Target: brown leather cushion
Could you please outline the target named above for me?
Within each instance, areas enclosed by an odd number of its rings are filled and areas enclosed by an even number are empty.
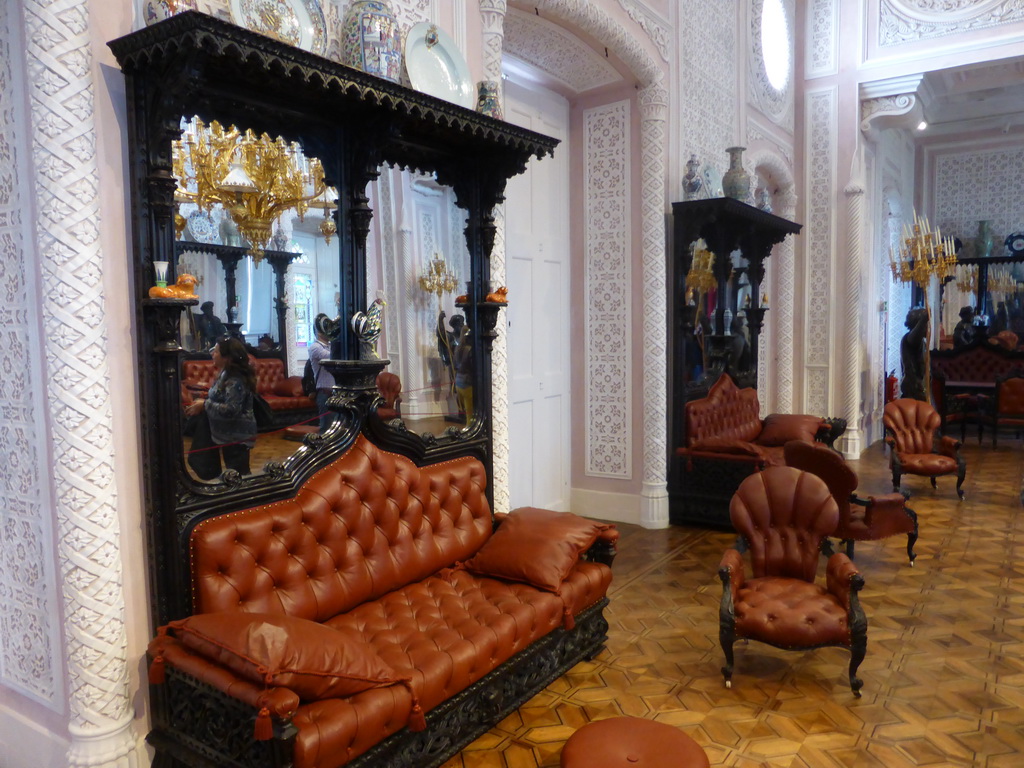
[[[301,377],[294,376],[279,380],[274,384],[272,390],[275,395],[287,397],[303,397],[302,384]]]
[[[764,453],[758,446],[748,441],[725,438],[707,438],[693,442],[689,449],[693,451],[701,451],[761,457]]]
[[[957,471],[957,461],[951,457],[932,453],[926,454],[900,454],[900,464],[902,473],[930,476],[934,476],[953,473]]]
[[[757,444],[767,446],[782,446],[793,439],[805,442],[814,442],[817,434],[824,422],[820,417],[801,414],[772,414],[765,419],[763,428],[756,440]]]
[[[476,574],[526,583],[541,589],[557,592],[573,567],[577,564],[580,554],[592,545],[600,532],[610,526],[587,520],[576,515],[535,508],[522,508],[511,513],[474,557],[465,563],[465,568]]]
[[[186,646],[207,659],[227,667],[243,678],[256,682],[291,689],[304,701],[348,696],[373,688],[394,684],[402,680],[393,670],[356,636],[312,621],[281,615],[245,613],[239,610],[196,615],[170,624],[167,629]]]
[[[568,740],[562,750],[560,762],[561,768],[613,768],[639,766],[646,768],[707,768],[710,764],[707,755],[697,742],[672,725],[634,717],[618,717],[589,723],[577,730]]]
[[[739,637],[752,637],[779,647],[810,647],[835,644],[850,645],[850,634],[846,609],[824,587],[799,579],[779,577],[749,579],[740,589],[735,602],[736,632]]]

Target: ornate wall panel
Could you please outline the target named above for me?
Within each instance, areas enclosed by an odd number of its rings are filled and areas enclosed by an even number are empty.
[[[600,56],[577,37],[546,18],[512,9],[506,17],[504,35],[505,50],[516,57],[537,67],[551,77],[577,93],[581,93],[622,80],[620,74],[605,58]]]
[[[991,220],[997,246],[996,251],[1002,253],[1002,242],[1009,233],[1024,230],[1024,147],[1005,147],[985,150],[969,149],[936,153],[933,158],[932,178],[932,220],[945,234],[960,237],[969,248],[973,250],[973,239],[977,233],[979,220],[986,219]]]
[[[585,157],[584,168],[584,224],[586,363],[585,401],[587,405],[585,463],[587,475],[628,479],[631,475],[632,437],[632,397],[630,371],[632,355],[633,316],[630,301],[631,292],[630,159],[630,106],[628,101],[620,101],[585,111],[583,117]]]
[[[736,1],[710,0],[684,0],[680,4],[679,19],[700,19],[702,34],[687,40],[688,44],[679,46],[679,100],[673,106],[675,118],[679,120],[683,159],[695,152],[702,163],[710,163],[724,171],[729,161],[724,150],[738,141],[736,101],[738,89],[736,25],[737,11]]]
[[[805,78],[811,78],[836,74],[838,70],[838,60],[839,0],[808,0],[806,14]]]
[[[1024,20],[1024,8],[1019,0],[882,0],[879,8],[878,31],[878,44],[883,47],[936,38],[959,33],[970,32]]]
[[[645,4],[636,0],[619,0],[619,5],[624,9],[631,19],[639,25],[649,37],[664,61],[669,61],[669,54],[672,43],[672,34],[668,22],[661,17]]]
[[[808,368],[804,398],[805,407],[814,413],[828,413],[831,398],[826,379],[810,375],[812,368],[828,368],[833,344],[832,318],[834,272],[832,264],[835,234],[837,139],[838,94],[834,87],[807,92],[805,148],[806,165],[804,187],[807,191],[806,219],[804,233],[806,315],[804,333],[805,364]]]
[[[68,766],[90,765],[135,766],[136,747],[131,728],[124,605],[114,470],[105,309],[101,285],[102,262],[99,239],[99,204],[88,3],[84,0],[26,0],[23,4],[30,78],[29,94],[37,219],[34,234],[41,280],[42,312],[53,459],[51,471],[56,494],[57,533],[64,607],[71,741]]]
[[[3,298],[0,309],[0,370],[4,383],[0,407],[0,450],[4,467],[0,489],[0,685],[18,691],[57,711],[63,710],[64,700],[56,567],[53,550],[52,505],[46,423],[42,395],[44,387],[37,276],[25,267],[34,262],[27,220],[22,213],[31,205],[27,158],[22,150],[27,138],[23,69],[24,57],[20,45],[14,6],[4,2],[0,8],[0,98],[8,106],[0,111],[0,284]]]

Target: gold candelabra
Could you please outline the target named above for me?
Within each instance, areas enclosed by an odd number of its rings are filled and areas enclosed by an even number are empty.
[[[689,299],[697,306],[694,318],[694,329],[699,328],[699,321],[702,311],[704,296],[708,290],[717,287],[717,281],[713,272],[716,255],[708,249],[704,240],[700,238],[691,245],[691,265],[685,280],[685,285]],[[707,349],[703,331],[698,337],[704,368],[707,369]]]
[[[919,217],[915,211],[913,224],[911,230],[904,224],[902,241],[897,253],[890,249],[890,265],[894,279],[905,283],[913,282],[919,286],[925,294],[925,300],[927,308],[927,290],[933,275],[941,281],[952,275],[957,265],[957,260],[953,239],[948,237],[944,238],[937,227],[933,232],[926,217]]]
[[[978,284],[978,265],[958,265],[956,269],[956,285],[959,291],[963,293],[973,293],[977,290]]]
[[[301,220],[309,207],[322,208],[325,216],[320,228],[328,241],[337,229],[328,214],[336,205],[337,191],[325,184],[322,164],[317,158],[306,158],[297,142],[287,143],[281,136],[274,140],[267,134],[257,135],[249,129],[243,133],[235,126],[225,129],[216,120],[207,125],[196,116],[185,127],[182,139],[173,142],[172,151],[173,172],[179,182],[174,199],[178,202],[191,202],[208,212],[219,203],[228,212],[242,236],[248,241],[254,261],[259,262],[272,235],[272,223],[285,212],[293,209]]]
[[[431,295],[436,295],[440,298],[443,294],[453,292],[458,285],[457,276],[450,269],[444,257],[439,253],[435,253],[433,258],[428,262],[426,271],[419,278],[419,285],[422,290]]]

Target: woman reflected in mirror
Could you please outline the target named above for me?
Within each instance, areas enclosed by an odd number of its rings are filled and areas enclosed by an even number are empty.
[[[212,349],[212,359],[218,374],[205,399],[196,400],[185,409],[186,415],[195,420],[193,437],[187,460],[188,464],[200,479],[208,481],[215,480],[221,475],[222,467],[234,470],[245,476],[250,473],[249,454],[255,443],[257,428],[253,407],[256,379],[246,348],[239,339],[227,337],[219,340]]]

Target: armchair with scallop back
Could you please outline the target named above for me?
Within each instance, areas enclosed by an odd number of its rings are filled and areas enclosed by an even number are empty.
[[[903,473],[929,477],[933,488],[937,487],[936,476],[957,474],[957,493],[960,499],[964,498],[962,487],[966,471],[966,461],[960,454],[961,442],[951,437],[940,435],[941,417],[929,403],[914,399],[902,398],[886,403],[883,414],[883,421],[886,432],[885,440],[890,449],[893,490],[899,491]]]
[[[839,509],[839,522],[833,535],[846,545],[846,554],[852,559],[854,555],[854,542],[879,540],[901,533],[907,534],[907,554],[912,567],[916,557],[913,548],[918,536],[918,522],[916,513],[906,505],[907,499],[901,492],[877,496],[859,497],[855,492],[859,481],[857,475],[842,456],[824,445],[791,441],[784,446],[784,454],[787,465],[816,475],[825,481]],[[831,547],[827,545],[826,551],[831,554]]]
[[[377,415],[385,421],[401,417],[401,397],[402,385],[399,375],[386,371],[381,371],[376,378],[376,386],[384,402],[377,409]]]
[[[729,517],[750,550],[753,578],[745,578],[742,556],[736,548],[726,550],[718,571],[724,590],[720,606],[720,641],[727,663],[722,669],[727,687],[731,687],[735,638],[753,639],[786,650],[838,646],[850,649],[849,685],[858,698],[863,683],[855,674],[866,653],[867,621],[857,594],[865,583],[847,554],[833,553],[827,562],[825,587],[815,583],[821,541],[836,530],[839,510],[825,483],[813,474],[790,467],[771,467],[744,480],[732,498]]]

